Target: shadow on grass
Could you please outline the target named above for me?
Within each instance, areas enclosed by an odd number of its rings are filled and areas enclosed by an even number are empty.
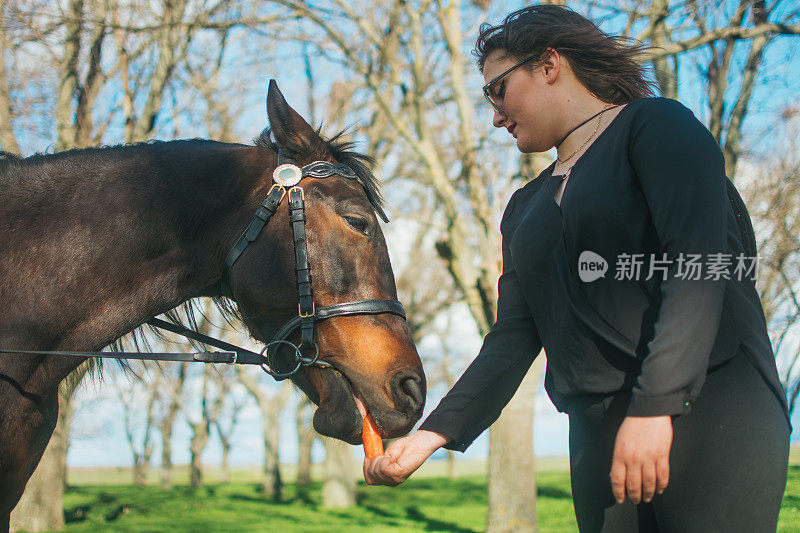
[[[567,499],[571,500],[572,496],[570,492],[564,490],[556,487],[550,486],[541,486],[541,485],[537,487],[537,495],[541,497],[545,497],[559,499]]]
[[[91,505],[79,505],[69,509],[64,509],[64,520],[66,524],[77,523],[84,522],[88,517],[89,512],[91,509]]]
[[[118,502],[118,496],[112,493],[104,491],[100,491],[94,499],[93,503],[78,505],[63,511],[65,523],[79,523],[85,521],[92,510],[96,506],[107,506]],[[83,490],[70,488],[71,491],[80,492],[87,494],[91,492],[90,490]],[[124,507],[119,504],[118,507]]]
[[[427,517],[414,505],[409,505],[402,508],[398,508],[388,509],[385,507],[363,503],[359,507],[372,513],[383,520],[382,524],[387,525],[392,525],[400,527],[406,525],[403,520],[412,520],[420,525],[419,531],[445,531],[455,533],[475,533],[474,529],[463,528],[455,524]]]
[[[270,496],[264,496],[259,494],[253,495],[239,493],[228,494],[228,499],[235,501],[244,501],[256,503],[275,505],[287,505],[293,503],[291,500],[283,498],[284,499],[275,499]]]
[[[427,531],[445,531],[455,533],[474,533],[473,529],[462,528],[450,522],[446,522],[426,517],[425,515],[420,512],[418,508],[411,506],[405,509],[408,518],[424,524]]]
[[[310,486],[298,486],[296,489],[296,501],[304,505],[316,506],[316,501],[311,497],[312,490]],[[356,498],[358,499],[358,495]]]
[[[445,506],[461,505],[479,503],[485,501],[487,487],[485,480],[475,480],[461,479],[457,480],[441,479],[423,479],[419,480],[408,480],[401,488],[379,487],[369,487],[363,484],[359,484],[356,500],[360,503],[368,501],[374,505],[391,507],[410,506],[425,506],[433,502]]]
[[[121,505],[117,505],[104,515],[104,520],[107,522],[113,522],[118,520],[122,515],[126,514],[132,510],[132,506]]]

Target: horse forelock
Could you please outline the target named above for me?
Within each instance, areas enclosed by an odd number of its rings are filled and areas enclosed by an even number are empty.
[[[346,165],[354,171],[370,202],[378,211],[382,211],[384,203],[380,188],[380,183],[371,170],[375,163],[375,159],[371,156],[354,151],[355,142],[341,138],[347,133],[345,129],[328,139],[321,135],[321,126],[317,130],[316,134],[322,140],[325,150],[338,162]],[[276,152],[279,148],[289,157],[295,158],[305,155],[320,158],[326,155],[318,146],[312,146],[310,142],[305,139],[295,137],[293,144],[280,146],[271,138],[271,129],[267,128],[253,141],[257,146],[264,147]]]

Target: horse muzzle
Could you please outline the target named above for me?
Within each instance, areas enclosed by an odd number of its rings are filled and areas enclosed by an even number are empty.
[[[352,444],[360,444],[363,424],[363,417],[357,405],[357,398],[372,416],[379,432],[383,438],[399,437],[408,433],[421,416],[424,408],[426,385],[424,374],[414,369],[401,370],[390,377],[388,381],[388,387],[372,385],[362,386],[358,379],[355,386],[346,373],[336,368],[313,370],[324,381],[316,387],[319,392],[319,406],[314,415],[314,427],[319,433],[345,441]],[[386,398],[384,391],[388,388],[392,398]]]

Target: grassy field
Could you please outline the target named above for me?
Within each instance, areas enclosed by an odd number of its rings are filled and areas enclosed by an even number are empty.
[[[217,472],[208,472],[209,485],[193,493],[183,484],[167,491],[151,486],[138,488],[127,485],[130,474],[126,469],[74,470],[70,473],[71,487],[65,495],[66,532],[247,532],[282,531],[403,532],[435,531],[450,532],[483,532],[486,516],[486,487],[485,464],[475,462],[459,462],[459,478],[450,481],[442,475],[444,464],[432,463],[399,488],[369,487],[360,482],[357,489],[358,506],[347,509],[325,509],[320,506],[320,482],[314,483],[309,490],[298,493],[295,484],[288,484],[283,502],[264,501],[256,486],[257,469],[235,471],[231,484],[214,483]],[[538,490],[538,515],[540,532],[576,532],[565,458],[539,461]],[[779,527],[780,532],[800,531],[800,456],[794,452]],[[185,472],[178,472],[178,483],[182,482]]]

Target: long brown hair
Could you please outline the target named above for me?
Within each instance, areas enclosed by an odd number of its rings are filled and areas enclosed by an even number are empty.
[[[553,49],[566,58],[577,79],[598,98],[606,102],[621,104],[638,98],[657,95],[657,84],[645,78],[645,67],[636,60],[649,47],[631,39],[606,34],[591,21],[570,9],[556,5],[534,5],[510,13],[501,24],[494,26],[488,23],[482,23],[474,51],[481,73],[489,53],[501,50],[505,56],[522,60],[533,55],[538,58],[525,66],[532,69],[547,58],[549,49]]]

